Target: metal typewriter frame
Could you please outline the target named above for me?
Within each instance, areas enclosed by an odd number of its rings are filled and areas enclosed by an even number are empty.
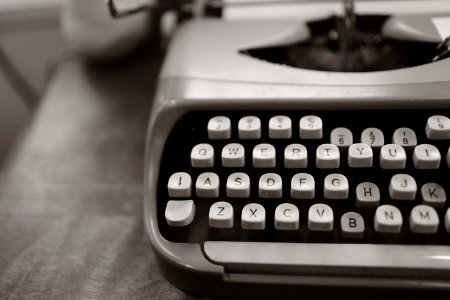
[[[279,296],[297,298],[304,291],[314,291],[316,296],[326,296],[350,287],[354,293],[363,292],[368,288],[382,294],[388,290],[408,290],[413,293],[426,290],[448,292],[450,288],[450,246],[427,246],[328,244],[284,244],[233,242],[207,242],[203,245],[170,242],[163,238],[159,232],[156,212],[158,175],[163,150],[169,133],[180,116],[189,111],[270,109],[274,110],[301,109],[329,110],[334,109],[401,109],[406,106],[417,109],[426,108],[450,108],[450,75],[446,70],[450,70],[450,59],[414,68],[368,74],[341,74],[290,69],[279,66],[270,66],[252,59],[241,57],[237,52],[243,46],[283,42],[285,34],[299,29],[294,21],[272,21],[269,26],[264,22],[239,22],[233,25],[218,20],[198,19],[183,24],[172,41],[159,81],[159,86],[151,114],[147,143],[145,174],[145,200],[144,204],[145,226],[153,250],[165,277],[177,287],[188,292],[221,297],[270,298]],[[118,17],[142,9],[137,7],[124,13],[119,13],[114,5],[114,0],[106,0]],[[228,66],[211,64],[219,59],[227,61]],[[218,36],[232,36],[225,44],[219,40]],[[230,250],[237,250],[242,256],[233,255]],[[274,252],[286,254],[273,257]],[[390,254],[390,260],[386,261],[385,254]],[[258,257],[250,255],[258,250]],[[324,291],[316,287],[328,286]],[[238,72],[244,66],[246,72]]]

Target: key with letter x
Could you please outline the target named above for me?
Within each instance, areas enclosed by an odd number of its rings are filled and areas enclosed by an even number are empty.
[[[260,230],[266,229],[265,228],[265,210],[263,206],[259,204],[255,203],[250,203],[245,206],[242,211],[241,220],[241,225],[243,229]]]

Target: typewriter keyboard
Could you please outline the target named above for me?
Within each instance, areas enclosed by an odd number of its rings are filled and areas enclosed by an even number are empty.
[[[177,122],[168,138],[161,163],[157,195],[158,224],[163,237],[174,242],[201,243],[207,241],[255,241],[309,243],[357,243],[446,245],[450,243],[450,210],[446,195],[450,192],[450,110],[379,110],[349,111],[245,111],[191,112],[186,114]]]

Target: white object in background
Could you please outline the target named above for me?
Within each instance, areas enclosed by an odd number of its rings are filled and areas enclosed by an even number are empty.
[[[442,39],[443,40],[450,36],[450,17],[436,17],[431,19],[432,22]]]

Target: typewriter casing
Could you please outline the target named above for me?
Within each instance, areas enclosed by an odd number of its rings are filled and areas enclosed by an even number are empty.
[[[263,252],[273,251],[286,254],[301,250],[310,255],[317,254],[310,264],[302,264],[302,259],[295,265],[265,265],[263,261],[248,265],[220,263],[220,245],[170,242],[160,235],[157,218],[157,196],[158,176],[162,157],[167,138],[178,119],[187,112],[202,111],[265,110],[277,111],[282,110],[355,110],[388,109],[435,109],[450,108],[450,59],[408,68],[389,71],[354,73],[329,72],[300,69],[266,62],[241,54],[240,50],[247,48],[287,43],[309,38],[309,33],[300,15],[298,20],[225,21],[218,18],[201,18],[185,22],[177,31],[171,42],[159,80],[159,85],[151,114],[147,142],[145,174],[145,226],[153,250],[165,277],[177,287],[191,293],[218,297],[267,298],[280,296],[297,298],[303,291],[312,291],[317,295],[346,295],[351,287],[352,293],[363,292],[368,288],[376,292],[385,293],[389,290],[430,291],[450,292],[450,246],[357,245],[347,244],[323,245],[303,245],[298,249],[289,245],[277,245],[254,244]],[[384,260],[386,253],[396,258],[389,268],[386,263],[376,265]],[[333,264],[330,257],[337,252],[340,258]],[[239,249],[243,252],[252,250],[242,243]],[[370,256],[360,256],[361,252],[370,253]],[[424,276],[415,276],[422,272]],[[317,289],[324,286],[328,289]]]

